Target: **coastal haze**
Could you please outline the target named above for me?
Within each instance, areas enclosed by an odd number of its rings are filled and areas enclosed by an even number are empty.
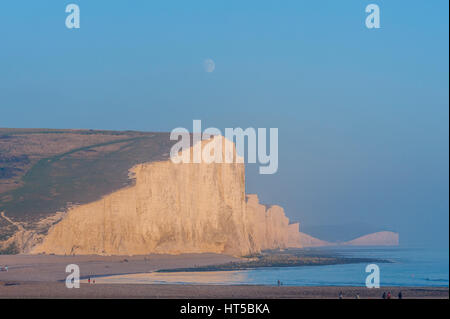
[[[354,281],[355,274],[364,275],[364,264],[375,263],[384,264],[383,276],[387,278],[399,272],[407,277],[390,284],[409,287],[407,298],[445,298],[448,294],[445,261],[440,260],[424,273],[420,264],[412,263],[406,273],[399,258],[402,252],[393,250],[374,255],[381,245],[393,247],[399,246],[399,234],[388,231],[375,232],[347,241],[326,241],[301,232],[301,223],[292,223],[282,207],[261,205],[257,194],[247,194],[245,184],[245,165],[241,163],[174,163],[167,157],[173,142],[166,133],[122,132],[86,130],[1,129],[2,168],[1,219],[0,263],[9,269],[0,272],[0,283],[5,287],[2,296],[61,297],[67,296],[53,282],[63,280],[66,275],[64,264],[76,263],[81,268],[82,284],[90,285],[91,278],[103,288],[86,290],[71,297],[87,297],[99,294],[104,297],[124,297],[116,291],[131,289],[130,284],[149,285],[183,285],[159,290],[158,296],[176,297],[180,294],[186,297],[230,297],[231,289],[216,295],[208,286],[194,292],[190,285],[274,285],[280,277],[286,286],[311,286],[311,281],[324,276],[310,271],[320,266],[328,273],[335,273],[328,283],[343,286],[346,293],[357,294],[367,298],[377,297],[375,293],[368,294],[359,288],[365,280]],[[257,286],[240,291],[239,296],[245,298],[252,296],[294,298],[332,297],[333,289],[299,290],[285,289],[281,292]],[[210,144],[220,140],[221,149],[230,144],[235,158],[234,144],[222,136],[199,142],[203,151]],[[338,247],[374,246],[369,251],[357,250],[350,254]],[[148,289],[139,290],[127,297],[156,297]],[[420,285],[441,287],[445,289],[411,288]],[[412,281],[407,279],[408,274],[419,277]],[[413,256],[423,254],[413,250]],[[326,286],[319,281],[315,285]],[[321,247],[328,250],[315,250]]]
[[[71,24],[66,6],[52,1],[2,1],[0,12],[0,298],[34,297],[93,298],[338,298],[381,298],[381,289],[366,289],[366,266],[374,265],[380,270],[382,289],[407,298],[448,298],[449,266],[449,44],[448,1],[374,1],[381,11],[381,28],[367,27],[367,1],[282,1],[143,1],[135,2],[74,0],[70,6],[80,10],[81,21]],[[201,151],[216,136],[225,145],[231,145],[233,156],[244,158],[244,163],[173,163],[170,133],[183,127],[193,141],[196,121],[221,132],[233,128],[277,130],[276,145],[267,141],[265,151],[272,155],[276,146],[276,169],[270,174],[261,174],[262,163],[248,163],[250,138],[245,138],[244,152],[220,134],[199,142]],[[81,289],[67,289],[64,282],[67,264],[80,266]]]
[[[276,203],[288,210],[292,220],[300,220],[305,227],[334,226],[365,223],[374,226],[370,232],[388,230],[400,233],[402,244],[448,246],[449,177],[448,102],[448,1],[440,0],[429,4],[422,1],[383,1],[381,29],[369,30],[364,26],[366,4],[359,1],[288,1],[282,4],[262,1],[195,2],[171,4],[160,1],[126,5],[121,1],[108,3],[106,11],[103,2],[81,0],[76,2],[82,10],[80,30],[68,30],[64,24],[64,6],[43,1],[4,1],[0,6],[0,33],[3,41],[0,53],[0,127],[41,128],[73,128],[169,132],[176,127],[191,128],[193,119],[201,119],[206,127],[279,127],[280,166],[276,175],[260,176],[253,164],[247,170],[247,192],[258,194],[264,204]],[[214,72],[205,72],[203,62],[209,58],[215,62]]]
[[[142,255],[152,253],[222,253],[238,256],[259,253],[263,250],[333,245],[399,245],[398,233],[380,232],[346,242],[328,242],[300,233],[299,223],[291,223],[283,208],[277,205],[267,206],[260,204],[257,194],[247,194],[245,186],[245,165],[241,163],[174,163],[168,158],[169,146],[173,144],[168,134],[131,132],[34,130],[2,129],[0,137],[2,172],[1,179],[3,190],[0,194],[1,228],[0,253],[41,253],[65,255]],[[232,149],[236,158],[234,143],[222,137],[201,142],[200,150],[204,151],[209,143],[219,142],[221,149]]]

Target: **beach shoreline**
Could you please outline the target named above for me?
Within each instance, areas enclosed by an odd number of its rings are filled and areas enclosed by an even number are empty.
[[[0,286],[0,298],[54,298],[83,299],[87,298],[102,299],[223,299],[338,299],[341,291],[344,299],[356,299],[357,294],[361,299],[381,299],[383,292],[391,292],[393,299],[397,299],[398,294],[401,290],[404,299],[449,299],[449,287],[382,287],[378,289],[370,289],[363,287],[353,287],[349,286],[341,287],[332,286],[308,287],[286,286],[279,287],[275,286],[251,285],[194,285],[172,284],[81,284],[79,288],[68,289],[63,282],[2,282]]]
[[[0,255],[0,267],[8,266],[8,271],[0,271],[0,298],[128,298],[207,299],[319,299],[336,299],[341,291],[345,299],[355,299],[357,294],[360,298],[370,298],[379,299],[383,293],[390,291],[394,299],[400,290],[405,298],[449,298],[449,287],[382,287],[378,289],[369,289],[365,287],[345,286],[290,286],[250,285],[232,284],[228,285],[214,284],[177,284],[167,283],[163,284],[145,283],[101,283],[100,277],[119,275],[154,273],[161,269],[174,269],[213,266],[233,262],[242,262],[242,258],[218,254],[182,254],[180,255],[116,256],[66,256],[44,255]],[[80,288],[66,288],[65,281],[67,275],[65,267],[70,264],[75,264],[79,266],[81,283]],[[98,278],[96,283],[87,283],[87,278]]]
[[[245,270],[259,268],[278,267],[313,266],[348,264],[352,263],[389,262],[384,260],[373,258],[346,258],[330,252],[312,251],[295,249],[288,251],[267,251],[255,256],[245,257],[237,257],[223,254],[209,253],[194,253],[173,255],[167,254],[160,254],[124,256],[78,255],[69,256],[55,255],[28,255],[24,254],[14,255],[0,255],[0,267],[8,266],[10,272],[0,271],[0,280],[12,280],[24,282],[29,281],[62,281],[67,277],[66,266],[70,264],[78,264],[80,271],[80,278],[100,277],[158,272],[164,273],[179,272],[193,272],[228,271]]]

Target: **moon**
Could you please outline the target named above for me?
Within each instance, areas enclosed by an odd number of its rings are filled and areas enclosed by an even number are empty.
[[[207,73],[212,73],[215,69],[215,62],[211,59],[207,59],[205,60],[204,60],[203,64],[204,68]]]

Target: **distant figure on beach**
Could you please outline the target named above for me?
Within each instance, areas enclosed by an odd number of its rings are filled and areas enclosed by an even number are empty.
[[[391,292],[389,291],[387,295],[387,299],[391,299],[392,295],[391,297]]]
[[[90,284],[91,280],[89,276],[88,280],[88,284]]]
[[[343,299],[343,293],[341,290],[339,294],[339,299]]]
[[[277,285],[280,286],[281,284],[280,280],[277,280]]]
[[[360,299],[360,298],[359,294],[356,294],[355,299]]]
[[[383,292],[382,297],[382,299],[386,299],[386,292]]]
[[[5,265],[5,271],[8,272],[8,267],[9,266]]]
[[[402,299],[403,297],[401,290],[398,294],[398,299]]]

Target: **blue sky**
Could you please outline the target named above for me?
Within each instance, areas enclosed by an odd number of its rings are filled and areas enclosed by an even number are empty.
[[[290,217],[307,225],[336,224],[362,222],[399,231],[403,243],[448,242],[449,189],[448,0],[423,1],[337,1],[329,0],[311,1],[85,1],[16,1],[0,2],[0,127],[79,128],[158,131],[169,131],[178,126],[192,128],[192,119],[201,119],[205,127],[278,127],[280,140],[279,171],[274,176],[258,175],[256,166],[249,166],[247,177],[248,192],[257,192],[265,203],[282,205]],[[370,3],[379,4],[381,11],[381,29],[371,31],[365,27],[365,6]],[[77,3],[81,10],[81,29],[69,31],[65,26],[65,5]],[[205,73],[202,64],[209,57],[217,63],[214,73]]]

